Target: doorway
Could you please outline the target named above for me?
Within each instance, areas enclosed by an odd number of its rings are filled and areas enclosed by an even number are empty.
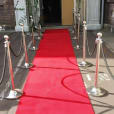
[[[61,25],[61,0],[43,0],[43,19],[44,23],[43,21],[44,25],[47,24],[45,25],[50,24],[48,25],[52,24],[57,25]]]
[[[110,0],[106,0],[105,2],[104,9],[104,24],[114,25],[114,1]]]
[[[72,9],[73,9],[74,4],[73,0],[61,0],[62,2],[62,25],[72,25],[73,21]]]

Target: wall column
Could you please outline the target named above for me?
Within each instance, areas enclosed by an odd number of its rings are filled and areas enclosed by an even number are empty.
[[[103,25],[103,16],[104,4],[104,0],[87,0],[87,14],[86,12],[87,16],[87,26],[88,30],[94,30],[101,29]]]
[[[24,31],[29,31],[29,26],[28,25],[27,18],[26,5],[26,0],[14,0],[15,16],[16,22],[15,30],[17,31],[21,31],[21,26],[18,24],[21,22],[25,23],[24,24]]]

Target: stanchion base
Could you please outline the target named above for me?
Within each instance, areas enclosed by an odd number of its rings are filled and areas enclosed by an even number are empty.
[[[38,40],[42,39],[40,38],[42,37],[38,37]]]
[[[77,38],[75,35],[72,39],[76,40]]]
[[[30,48],[30,50],[35,51],[39,48],[36,47],[34,46]]]
[[[80,46],[78,45],[77,44],[74,48],[78,50],[80,49]]]
[[[85,68],[90,67],[94,66],[92,65],[94,64],[84,61],[81,62],[77,65],[80,67],[81,67]]]
[[[72,34],[76,33],[74,32],[76,31],[72,30]]]
[[[87,90],[88,94],[93,96],[96,97],[102,97],[108,95],[108,94],[107,90],[103,89],[103,88],[91,86],[91,88],[90,86]]]
[[[11,100],[20,98],[23,94],[23,92],[19,89],[13,89],[15,90],[10,90],[9,94],[6,98],[5,96],[5,99],[10,99],[8,100],[12,99]]]
[[[38,36],[39,37],[35,37],[35,40],[40,40],[42,38]]]
[[[24,66],[17,66],[24,69],[28,69],[33,67],[33,64],[31,63],[25,63]]]

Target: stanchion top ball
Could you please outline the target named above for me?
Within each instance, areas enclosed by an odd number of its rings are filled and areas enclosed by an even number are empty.
[[[19,23],[20,26],[24,26],[24,24],[23,23]]]
[[[86,21],[83,21],[83,24],[86,24]]]
[[[102,37],[102,33],[98,32],[100,33],[97,33],[97,36],[101,38]]]
[[[4,38],[5,40],[10,38],[9,37],[8,35],[4,35]]]

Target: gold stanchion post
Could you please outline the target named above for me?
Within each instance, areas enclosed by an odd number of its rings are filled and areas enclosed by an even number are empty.
[[[86,37],[87,33],[87,30],[86,21],[83,21],[83,58],[82,63],[81,61],[78,65],[81,67],[85,68],[93,66],[93,64],[86,61],[86,39],[87,35]]]
[[[76,27],[75,29],[76,21],[75,15],[74,12],[75,14],[74,9],[73,7],[72,12],[73,16],[73,20],[72,29],[73,27],[72,32],[74,35],[75,31]]]
[[[74,35],[76,28],[75,29],[76,26],[76,14],[75,16],[76,10],[76,0],[74,0],[74,6],[72,10],[73,18],[73,27],[72,25],[73,29],[72,32]]]
[[[86,18],[86,0],[84,0],[84,4],[83,9],[84,13],[83,18],[84,19],[83,24],[83,58],[82,62],[79,63],[79,66],[85,68],[93,66],[93,64],[86,61],[86,45],[87,31]]]
[[[31,63],[29,63],[27,51],[25,39],[24,28],[24,24],[20,23],[20,25],[22,29],[22,31],[23,43],[25,55],[25,62],[24,66],[19,66],[19,67],[27,69],[33,67],[33,64]]]
[[[31,29],[32,35],[32,41],[33,45],[30,49],[30,50],[35,51],[38,49],[35,45],[34,33],[34,29],[33,26],[34,22],[32,16],[30,16],[31,24],[32,29],[31,27],[32,31]]]
[[[7,47],[7,56],[8,60],[9,72],[11,79],[12,91],[11,89],[7,97],[4,98],[9,99],[17,99],[21,97],[23,93],[20,89],[16,89],[15,87],[14,80],[14,76],[13,71],[11,58],[10,51],[10,45],[9,38],[6,34],[4,37],[5,41],[4,43],[6,44],[4,45],[6,49]]]
[[[41,26],[42,25],[38,24],[38,39],[40,40],[42,35],[41,34]]]
[[[76,37],[77,42],[76,47],[73,48],[76,48],[78,51],[80,48],[79,44],[80,34],[80,12],[78,10],[77,16],[78,22],[78,26],[77,31],[78,29],[77,35],[77,39]]]
[[[96,40],[97,45],[97,49],[96,60],[96,67],[95,80],[95,85],[90,87],[87,89],[88,93],[89,94],[96,97],[100,97],[106,95],[108,93],[104,88],[98,87],[98,83],[99,69],[99,64],[100,56],[100,52],[102,41],[101,36],[102,38],[102,33],[99,33],[97,34],[98,38]]]
[[[74,33],[74,37],[71,39],[77,39],[76,36],[76,28],[77,30],[76,26],[76,22],[77,24],[76,19],[77,14],[76,7],[76,0],[74,0],[74,7],[72,11],[73,13],[73,29],[72,33]]]

